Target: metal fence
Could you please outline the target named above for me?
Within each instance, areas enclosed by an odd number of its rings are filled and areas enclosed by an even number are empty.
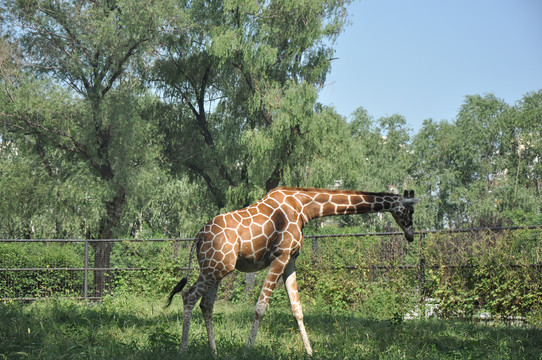
[[[159,271],[166,269],[179,271],[184,269],[175,266],[179,257],[188,251],[183,251],[193,239],[186,238],[176,239],[0,239],[0,300],[37,300],[52,297],[67,297],[76,299],[97,300],[103,295],[95,292],[94,276],[98,273],[105,273],[108,278],[107,290],[111,291],[118,276],[126,272],[135,273]],[[92,245],[96,243],[109,243],[116,245],[111,247],[109,267],[98,267],[94,266],[97,255]]]
[[[312,248],[314,256],[313,265],[322,267],[321,255],[327,249],[320,249],[321,245],[326,244],[330,239],[375,238],[379,242],[378,246],[370,246],[368,251],[362,246],[363,242],[354,243],[358,248],[354,250],[360,254],[354,264],[340,261],[324,262],[324,267],[335,269],[358,270],[368,270],[381,274],[392,270],[413,271],[418,292],[421,298],[425,298],[426,292],[426,276],[428,270],[461,270],[476,267],[469,259],[474,256],[472,246],[479,246],[481,238],[485,238],[483,244],[489,247],[495,246],[494,239],[500,237],[506,242],[513,242],[512,233],[519,231],[530,231],[533,245],[518,256],[511,256],[498,266],[511,269],[526,268],[542,271],[542,224],[533,226],[516,226],[420,231],[416,232],[416,240],[410,244],[405,241],[403,232],[391,232],[348,234],[312,235],[304,237],[312,240]],[[483,253],[484,249],[477,249]],[[385,237],[385,241],[380,240]]]
[[[10,239],[0,239],[0,300],[34,300],[52,297],[66,297],[78,299],[97,300],[104,294],[96,292],[95,277],[98,272],[108,274],[107,290],[111,292],[121,275],[139,276],[146,273],[158,274],[162,271],[176,277],[186,263],[193,238],[180,239]],[[416,232],[417,238],[411,245],[406,242],[401,232],[317,235],[305,235],[305,245],[312,244],[312,252],[309,256],[313,266],[322,269],[368,270],[381,272],[393,270],[406,270],[416,272],[419,295],[424,296],[427,270],[445,267],[467,267],[471,265],[457,259],[464,243],[481,236],[495,237],[521,230],[535,230],[532,236],[535,250],[523,251],[521,261],[516,263],[511,260],[502,266],[542,269],[541,250],[541,226],[504,227]],[[111,242],[110,267],[94,267],[96,258],[93,243]],[[446,258],[438,261],[431,252],[436,244],[445,248]],[[368,241],[358,241],[364,238]]]

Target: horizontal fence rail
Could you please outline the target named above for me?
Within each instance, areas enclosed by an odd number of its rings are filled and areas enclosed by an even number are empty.
[[[51,297],[66,297],[78,299],[97,300],[112,290],[112,284],[120,273],[140,274],[147,272],[159,272],[168,267],[168,271],[183,271],[188,263],[189,248],[194,238],[154,239],[0,239],[0,300],[36,300]],[[417,239],[410,248],[402,238],[403,232],[390,232],[347,234],[333,234],[305,235],[305,243],[312,242],[313,265],[321,269],[338,270],[379,270],[383,271],[392,269],[417,271],[418,291],[421,297],[425,295],[426,270],[464,268],[475,266],[471,264],[450,263],[428,264],[426,238],[430,236],[450,235],[445,246],[456,246],[454,235],[508,232],[542,229],[542,225],[537,226],[524,226],[416,231]],[[326,263],[322,257],[327,255],[322,247],[331,239],[369,238],[368,237],[383,239],[377,255],[382,263],[362,264],[345,263],[340,265]],[[97,255],[93,248],[98,244],[110,243],[111,247],[109,266],[94,266]],[[528,268],[542,269],[542,262],[536,257],[531,263],[525,264],[507,263],[499,266],[513,268]],[[106,274],[108,281],[106,292],[97,292],[95,284],[96,274]]]

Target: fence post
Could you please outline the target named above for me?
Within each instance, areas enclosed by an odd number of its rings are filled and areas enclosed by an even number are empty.
[[[85,239],[85,243],[84,260],[84,299],[87,300],[88,296],[88,262],[89,248],[88,239]]]
[[[419,266],[419,291],[420,299],[422,303],[425,298],[425,267],[426,263],[425,254],[425,233],[421,231],[420,235],[420,239]]]

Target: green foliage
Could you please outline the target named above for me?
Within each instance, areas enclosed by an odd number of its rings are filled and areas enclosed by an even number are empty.
[[[318,88],[324,83],[333,52],[333,41],[344,26],[348,1],[270,1],[183,2],[163,0],[142,5],[127,1],[54,4],[46,1],[8,1],[1,9],[5,24],[0,42],[0,186],[0,236],[34,238],[138,236],[142,233],[191,236],[214,214],[253,203],[277,185],[328,187],[389,191],[413,188],[422,200],[416,208],[415,228],[430,229],[512,224],[517,225],[540,223],[542,178],[540,121],[542,112],[542,91],[529,92],[513,106],[492,95],[467,95],[454,121],[425,121],[423,127],[414,135],[400,113],[375,119],[360,106],[347,120],[330,107],[316,103]],[[373,231],[393,229],[393,218],[339,217],[337,225]]]
[[[540,305],[542,301],[542,278],[537,267],[542,249],[538,239],[539,231],[520,231],[516,232],[471,234],[463,236],[459,234],[434,236],[428,237],[426,251],[427,263],[438,266],[428,271],[428,279],[427,296],[439,299],[439,310],[444,317],[459,316],[470,318],[478,311],[486,311],[496,317],[527,316],[540,313]]]
[[[540,117],[542,113],[539,99],[540,93],[528,93],[516,106],[512,107],[493,95],[479,96],[467,96],[465,102],[461,107],[455,123],[442,122],[437,124],[429,119],[414,139],[414,149],[421,157],[415,168],[416,177],[423,181],[420,185],[425,193],[431,195],[427,199],[433,216],[437,215],[430,228],[451,227],[494,226],[518,223],[515,217],[521,214],[528,214],[538,219],[540,212],[540,200],[539,161],[533,153],[534,149],[539,149]],[[523,117],[529,117],[531,121],[525,122]]]
[[[143,270],[133,270],[114,271],[112,275],[113,289],[114,294],[143,294],[162,295],[170,292],[173,287],[177,284],[179,273],[185,273],[180,271],[180,267],[185,267],[188,262],[189,249],[192,242],[150,241],[139,241],[137,242],[125,241],[120,243],[116,243],[112,250],[111,257],[111,263],[117,268],[138,268]]]
[[[316,98],[316,87],[322,84],[329,69],[333,50],[329,45],[342,28],[347,1],[327,1],[315,0],[304,2],[278,0],[269,2],[241,1],[216,2],[211,5],[197,1],[186,4],[185,13],[189,26],[186,31],[165,33],[161,40],[165,49],[153,68],[152,81],[165,95],[165,101],[171,108],[171,118],[161,124],[165,134],[164,146],[167,150],[164,154],[173,172],[181,177],[185,174],[206,184],[209,194],[208,198],[219,209],[231,209],[249,204],[282,182],[284,174],[298,157],[294,154],[307,140],[307,132],[313,121],[313,109]]]
[[[42,271],[0,271],[0,293],[2,298],[65,296],[79,296],[83,285],[83,273],[79,271],[40,270]],[[79,268],[83,267],[81,248],[55,243],[32,243],[28,244],[12,243],[1,243],[0,248],[0,257],[3,268],[74,268]]]

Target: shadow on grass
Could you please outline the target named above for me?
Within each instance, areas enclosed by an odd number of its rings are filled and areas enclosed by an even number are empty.
[[[155,300],[145,302],[129,299],[102,302],[94,305],[68,301],[52,301],[44,303],[0,305],[0,358],[15,359],[164,359],[212,359],[201,314],[198,308],[194,310],[188,352],[180,356],[178,350],[181,333],[178,304],[172,309],[162,310],[162,302]],[[305,323],[316,359],[380,359],[419,358],[432,359],[482,358],[499,359],[514,358],[541,359],[542,329],[504,326],[489,326],[459,321],[417,320],[407,322],[364,318],[354,313],[337,312],[329,308],[315,308],[306,311]],[[254,349],[245,347],[253,316],[253,304],[236,304],[222,303],[217,306],[214,318],[216,339],[220,359],[301,359],[305,357],[297,326],[288,308],[280,305],[272,306],[263,320]]]
[[[425,319],[404,321],[400,320],[381,320],[364,318],[352,313],[340,313],[322,310],[308,313],[305,317],[305,324],[309,332],[317,358],[344,358],[354,352],[358,358],[421,359],[508,359],[512,358],[523,359],[542,359],[542,329],[531,327],[516,327],[504,325],[487,325],[459,319],[451,320]],[[345,351],[341,349],[356,349]]]

